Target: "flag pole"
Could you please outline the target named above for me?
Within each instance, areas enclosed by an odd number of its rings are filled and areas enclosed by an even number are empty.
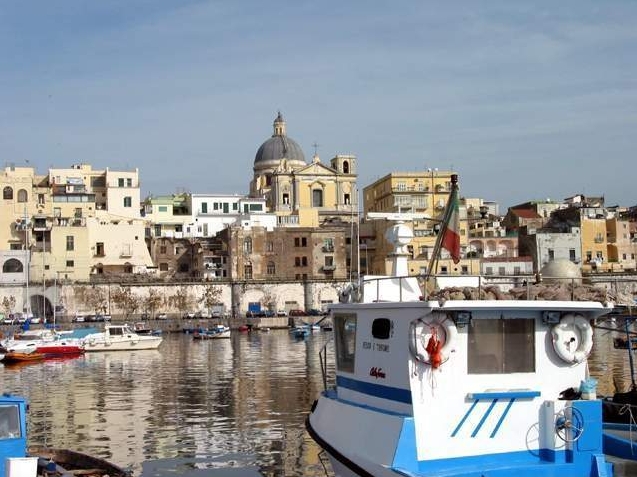
[[[443,240],[446,231],[449,226],[450,220],[452,216],[455,204],[454,195],[457,195],[458,187],[458,174],[451,174],[451,189],[441,223],[442,225],[438,233],[431,259],[428,265],[425,280],[427,285],[434,272],[434,267],[436,272]]]

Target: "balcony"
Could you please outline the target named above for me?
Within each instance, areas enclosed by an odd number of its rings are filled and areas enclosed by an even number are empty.
[[[49,221],[45,218],[34,218],[33,226],[33,230],[36,231],[50,231],[52,227],[52,222]]]
[[[323,265],[321,268],[322,271],[325,272],[331,272],[335,271],[336,267],[335,265]]]
[[[322,251],[326,253],[332,253],[334,252],[334,248],[333,244],[328,244],[330,245],[325,245],[322,247]]]

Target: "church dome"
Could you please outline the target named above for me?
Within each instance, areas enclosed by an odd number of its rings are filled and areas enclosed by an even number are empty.
[[[299,144],[286,135],[285,123],[280,112],[274,122],[274,134],[260,146],[255,156],[254,162],[255,166],[279,161],[283,159],[290,161],[296,161],[305,164],[305,160],[303,152]]]

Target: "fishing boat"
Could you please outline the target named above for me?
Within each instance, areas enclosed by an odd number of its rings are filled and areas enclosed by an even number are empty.
[[[120,477],[131,477],[132,473],[117,466],[105,460],[75,451],[60,449],[51,449],[43,447],[27,447],[27,428],[26,421],[27,403],[25,398],[3,394],[0,398],[0,475],[8,477],[48,477],[63,476]]]
[[[311,437],[326,451],[336,476],[508,477],[617,476],[603,452],[602,405],[599,399],[559,399],[567,388],[578,389],[588,378],[586,361],[594,343],[590,322],[612,311],[613,304],[594,301],[548,301],[439,299],[429,294],[430,273],[423,279],[408,275],[406,246],[413,235],[410,228],[399,221],[388,234],[394,245],[391,277],[368,277],[341,290],[340,303],[329,306],[334,327],[333,343],[336,376],[327,376],[327,346],[320,353],[324,389],[312,407],[305,424]],[[440,231],[443,242],[447,231]]]
[[[153,349],[157,349],[162,341],[162,336],[146,335],[140,335],[136,333],[127,325],[114,325],[106,324],[103,332],[90,334],[82,339],[86,352],[107,351],[142,350]]]

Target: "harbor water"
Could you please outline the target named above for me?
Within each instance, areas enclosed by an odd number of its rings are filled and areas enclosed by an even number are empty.
[[[304,339],[295,339],[286,329],[267,332],[234,333],[231,339],[199,341],[186,334],[166,334],[159,350],[127,352],[88,353],[78,358],[25,364],[21,366],[0,365],[0,391],[26,396],[30,404],[28,419],[30,444],[69,448],[93,454],[132,469],[137,477],[190,476],[331,476],[329,464],[321,461],[320,449],[305,431],[304,421],[314,400],[323,387],[319,351],[331,338],[332,332],[317,331]],[[618,387],[624,390],[631,382],[627,351],[613,349],[612,338],[618,334],[597,329],[595,345],[589,360],[590,374],[598,380],[598,394],[610,394]],[[331,358],[328,362],[328,376],[334,376]],[[331,342],[327,349],[332,357]]]

